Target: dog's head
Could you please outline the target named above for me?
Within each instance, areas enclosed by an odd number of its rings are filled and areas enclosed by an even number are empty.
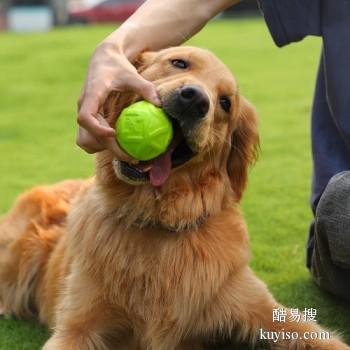
[[[230,185],[238,201],[246,184],[248,167],[255,160],[258,143],[257,121],[254,109],[246,99],[240,96],[236,81],[225,65],[207,50],[190,47],[176,47],[156,52],[147,52],[141,55],[136,64],[139,74],[156,85],[164,110],[174,125],[174,139],[164,154],[154,160],[133,165],[113,159],[105,155],[101,164],[112,163],[113,174],[109,173],[108,177],[114,176],[131,185],[162,187],[171,186],[178,177],[187,177],[194,184],[198,181],[203,181],[206,175],[215,173]],[[113,127],[120,111],[128,105],[140,99],[141,97],[125,93],[112,93],[105,106],[105,116]]]

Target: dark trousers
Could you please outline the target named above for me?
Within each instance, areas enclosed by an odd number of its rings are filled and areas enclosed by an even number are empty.
[[[312,135],[313,175],[311,204],[315,217],[315,222],[311,225],[307,253],[307,264],[317,285],[333,294],[350,299],[350,282],[346,283],[350,276],[350,205],[346,203],[350,201],[350,141],[350,123],[349,114],[339,106],[344,106],[339,101],[344,102],[347,89],[342,89],[341,83],[336,89],[335,76],[331,75],[335,54],[330,44],[324,39],[325,45],[318,74],[312,113]],[[339,98],[339,93],[343,98]]]
[[[346,171],[336,175],[331,179],[319,201],[316,211],[314,227],[314,247],[311,259],[311,274],[316,284],[323,289],[333,294],[350,300],[350,171]]]

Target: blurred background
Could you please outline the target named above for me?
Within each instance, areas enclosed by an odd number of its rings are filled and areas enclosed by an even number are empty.
[[[43,31],[51,29],[54,26],[59,26],[77,24],[89,24],[119,22],[126,19],[142,4],[143,0],[0,0],[0,29],[14,31]],[[231,16],[257,13],[257,8],[256,1],[252,0],[248,0],[224,12],[222,16]]]

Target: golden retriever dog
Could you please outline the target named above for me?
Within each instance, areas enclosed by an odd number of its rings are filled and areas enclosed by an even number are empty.
[[[96,176],[88,181],[67,181],[51,186],[37,187],[21,196],[14,207],[0,222],[0,299],[2,311],[23,318],[34,317],[53,329],[53,334],[44,346],[44,350],[199,350],[215,339],[221,339],[256,342],[264,332],[273,332],[279,337],[268,340],[273,349],[350,350],[335,334],[326,340],[305,335],[318,334],[323,330],[313,321],[297,322],[290,319],[291,311],[285,307],[286,320],[273,321],[273,310],[282,308],[248,266],[250,255],[247,228],[238,206],[247,182],[248,168],[256,159],[259,138],[255,109],[239,92],[236,81],[228,69],[210,52],[198,48],[180,47],[167,49],[156,53],[144,53],[135,65],[140,73],[157,86],[164,109],[171,119],[175,130],[173,141],[164,154],[151,161],[132,164],[116,160],[111,152],[103,151],[96,156]],[[141,98],[134,94],[111,93],[104,107],[105,118],[113,126],[122,108]]]

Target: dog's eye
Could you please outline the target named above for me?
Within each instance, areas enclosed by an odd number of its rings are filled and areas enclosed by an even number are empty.
[[[226,96],[221,96],[220,99],[220,104],[222,108],[225,112],[229,112],[231,107],[231,103],[230,99]]]
[[[175,67],[179,68],[180,69],[187,69],[189,67],[189,63],[187,61],[180,59],[173,59],[172,61],[171,59],[171,64]]]

